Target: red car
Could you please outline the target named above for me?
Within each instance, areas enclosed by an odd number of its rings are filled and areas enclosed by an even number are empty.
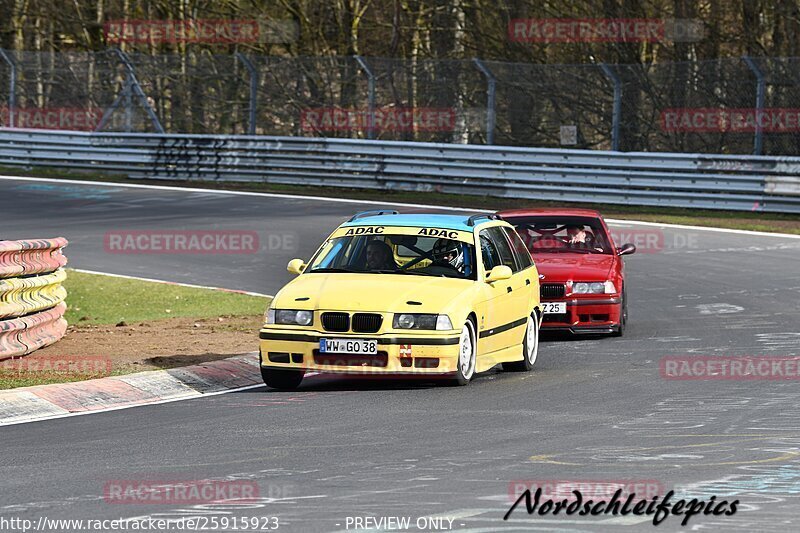
[[[544,313],[541,329],[558,330],[587,334],[609,333],[618,336],[623,334],[627,320],[627,302],[623,261],[620,256],[634,253],[636,249],[633,244],[625,244],[618,248],[614,242],[605,222],[598,211],[583,209],[553,208],[537,208],[500,211],[498,215],[515,226],[531,253],[539,273],[542,308]]]

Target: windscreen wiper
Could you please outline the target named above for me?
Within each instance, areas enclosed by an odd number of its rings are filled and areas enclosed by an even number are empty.
[[[368,272],[387,274],[393,274],[414,275],[431,276],[435,276],[435,274],[428,273],[419,271],[407,270],[400,269],[396,270],[390,270],[387,269],[383,270],[372,270]]]

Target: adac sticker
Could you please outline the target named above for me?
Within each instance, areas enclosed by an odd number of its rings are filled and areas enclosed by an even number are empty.
[[[359,226],[361,227],[350,228],[346,231],[345,235],[361,235],[376,234],[380,234],[384,233],[385,226]]]
[[[433,228],[422,228],[418,233],[418,235],[423,235],[431,237],[442,237],[454,240],[458,239],[459,231],[441,229]]]
[[[401,344],[399,348],[399,356],[402,357],[411,357],[412,355],[412,345],[408,344]]]

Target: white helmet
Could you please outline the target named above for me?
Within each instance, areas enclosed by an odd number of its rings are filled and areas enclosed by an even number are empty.
[[[464,260],[463,246],[457,241],[449,239],[441,238],[435,242],[432,250],[432,254],[435,260],[447,262],[449,263],[460,272],[463,270]]]

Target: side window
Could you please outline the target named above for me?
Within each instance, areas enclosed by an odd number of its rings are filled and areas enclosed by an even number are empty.
[[[502,227],[493,227],[486,230],[489,237],[494,244],[500,257],[500,264],[510,267],[513,273],[520,270],[516,262],[513,252],[504,232]]]
[[[524,270],[532,265],[532,259],[529,251],[525,244],[517,232],[507,227],[502,227],[512,245],[514,251],[520,264],[520,270]]]
[[[488,272],[497,265],[502,264],[497,248],[493,241],[489,237],[486,230],[480,232],[480,245],[483,264],[486,272]]]

